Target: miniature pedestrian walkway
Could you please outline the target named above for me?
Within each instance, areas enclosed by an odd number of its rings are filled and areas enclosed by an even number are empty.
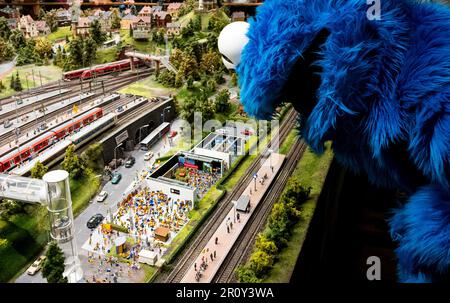
[[[252,180],[241,195],[250,197],[250,210],[247,212],[236,211],[234,206],[212,236],[202,251],[197,257],[195,261],[191,264],[180,283],[207,283],[211,282],[227,255],[231,249],[252,215],[255,209],[262,199],[284,162],[285,156],[277,153],[272,153],[263,164]],[[207,264],[207,268],[200,269],[202,262]],[[265,175],[268,177],[262,182],[261,181]],[[219,240],[216,246],[216,238]],[[200,270],[201,276],[197,275]],[[239,220],[236,219],[239,213]]]

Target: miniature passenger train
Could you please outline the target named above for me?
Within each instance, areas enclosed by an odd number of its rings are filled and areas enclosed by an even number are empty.
[[[63,73],[63,80],[69,81],[77,79],[86,80],[91,78],[105,75],[110,73],[126,71],[131,69],[131,63],[130,59],[122,60],[100,65],[93,66],[92,68],[84,68]],[[138,59],[133,59],[133,63],[136,68],[143,65],[142,61]]]
[[[26,144],[14,150],[0,158],[0,173],[7,171],[12,169],[24,161],[30,159],[38,153],[44,150],[56,142],[57,142],[83,127],[102,117],[103,116],[103,112],[102,108],[93,108],[87,112],[66,122],[43,134]]]

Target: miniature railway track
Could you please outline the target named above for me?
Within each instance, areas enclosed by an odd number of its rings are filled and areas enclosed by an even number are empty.
[[[82,84],[80,81],[68,81],[61,80],[49,82],[40,86],[34,87],[18,93],[14,95],[0,98],[0,104],[5,105],[16,102],[14,98],[19,99],[23,99],[39,95],[47,92],[56,90],[61,89],[66,89],[73,88]],[[110,75],[106,75],[101,78],[107,80],[110,76]],[[61,94],[61,95],[50,98],[56,98],[65,94]]]
[[[251,165],[237,183],[238,185],[231,191],[227,192],[218,203],[217,208],[200,229],[191,241],[189,247],[179,256],[175,260],[171,266],[173,269],[165,278],[162,273],[159,278],[160,282],[176,283],[181,281],[184,275],[211,237],[233,206],[232,205],[231,201],[237,199],[245,189],[247,185],[251,180],[254,173],[261,167],[262,163],[261,161],[263,156],[268,150],[274,141],[274,139],[278,139],[280,143],[282,143],[296,123],[297,114],[294,109],[290,109],[285,118],[280,125],[278,137],[273,138],[267,145],[263,151],[259,153]]]
[[[81,92],[84,87],[85,91],[92,88],[93,79],[90,81],[84,82],[82,83],[78,81],[64,82],[64,85],[44,88],[44,91],[39,91],[37,95],[56,90],[60,89],[69,89],[71,90],[60,95],[55,96],[47,98],[45,101],[41,101],[26,105],[17,110],[17,115],[15,110],[11,112],[3,114],[0,111],[0,117],[2,121],[11,120],[15,118],[18,115],[22,115],[33,111],[33,109],[39,109],[62,101],[76,96]],[[138,76],[136,73],[128,73],[113,77],[108,75],[101,79],[105,84],[105,92],[107,89],[107,87],[113,85],[122,81],[126,81],[130,79],[134,79]],[[138,77],[144,77],[152,71],[149,69],[145,69],[140,71],[139,70]],[[6,103],[2,100],[2,106],[7,105],[15,102],[11,96],[11,102]],[[18,99],[25,98],[23,96]]]
[[[54,118],[54,117],[63,112],[67,111],[67,107],[65,107],[46,115],[45,118],[41,117],[37,119],[31,120],[26,124],[20,127],[21,133],[25,133],[37,127],[37,125],[45,120]],[[120,78],[116,80],[109,83],[105,84],[105,93],[112,92],[116,90],[132,83],[136,81],[136,75],[132,75],[125,78]],[[14,132],[9,132],[0,136],[0,142],[9,142],[13,141],[15,136]],[[98,93],[86,99],[82,100],[76,104],[85,104],[91,102],[95,99],[100,97],[103,93]],[[145,73],[141,73],[138,77],[145,77],[151,74],[151,71],[146,71]],[[111,109],[112,104],[116,105],[119,102],[124,103],[119,100],[123,100],[124,98],[120,98],[118,101],[113,102],[107,109]],[[128,102],[132,100],[131,98],[125,98]],[[77,91],[74,96],[78,95]],[[66,98],[70,98],[68,95]]]
[[[246,261],[250,255],[253,249],[253,244],[257,235],[264,227],[274,204],[278,200],[282,193],[289,178],[295,169],[306,148],[306,144],[303,140],[297,139],[287,156],[286,161],[280,171],[270,188],[261,201],[248,221],[246,226],[236,241],[223,262],[212,281],[214,283],[230,283],[237,282],[235,274],[235,269]]]

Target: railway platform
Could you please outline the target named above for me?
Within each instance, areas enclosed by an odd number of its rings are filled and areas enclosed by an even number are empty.
[[[44,113],[41,112],[39,107],[31,112],[26,113],[16,117],[10,121],[13,124],[6,128],[4,123],[0,127],[0,135],[15,131],[13,129],[19,128],[23,126],[31,121],[38,119],[44,116]],[[83,93],[77,96],[60,102],[55,103],[46,107],[45,114],[50,114],[54,112],[62,109],[66,107],[77,103],[87,98],[92,97],[95,93]]]
[[[0,146],[0,156],[1,156],[9,152],[15,148],[30,141],[34,138],[38,136],[42,133],[47,132],[51,128],[56,127],[61,124],[65,122],[90,110],[95,107],[101,107],[111,102],[111,100],[115,98],[115,96],[121,96],[118,94],[112,94],[106,97],[102,97],[97,99],[92,102],[82,104],[81,107],[78,107],[78,111],[76,115],[72,115],[71,110],[73,109],[69,108],[66,110],[69,112],[64,112],[57,116],[46,121],[49,126],[49,128],[42,130],[38,129],[33,131],[33,130],[23,133],[16,137],[14,141],[10,142],[7,144]]]
[[[17,102],[11,102],[7,104],[3,104],[1,107],[0,114],[3,115],[13,112],[16,110],[19,110],[24,107],[35,103],[38,103],[45,100],[64,94],[72,90],[68,89],[59,89],[61,90],[56,90],[41,94],[34,96],[23,98],[15,98]],[[21,101],[20,104],[16,103],[20,101]]]
[[[241,212],[236,210],[236,204],[229,212],[223,221],[214,233],[200,253],[196,258],[182,278],[181,283],[210,283],[226,257],[246,225],[253,213],[255,209],[263,198],[282,166],[286,156],[276,153],[271,153],[246,187],[241,196],[248,196],[250,199],[250,207],[248,212]],[[206,268],[201,269],[201,263],[207,263]],[[198,276],[199,271],[202,274]],[[239,221],[237,217],[239,213]],[[263,182],[260,181],[264,178]],[[217,245],[216,238],[218,239]]]

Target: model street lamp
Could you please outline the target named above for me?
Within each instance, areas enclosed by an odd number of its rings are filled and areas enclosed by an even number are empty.
[[[271,154],[275,151],[271,149],[268,149],[268,155],[270,166],[271,171],[273,172],[272,164],[272,160],[270,159],[272,159]]]
[[[168,110],[166,111],[170,112],[171,106],[168,106],[164,108],[162,113],[161,115],[163,120],[162,123],[166,122],[165,121],[165,111]]]

